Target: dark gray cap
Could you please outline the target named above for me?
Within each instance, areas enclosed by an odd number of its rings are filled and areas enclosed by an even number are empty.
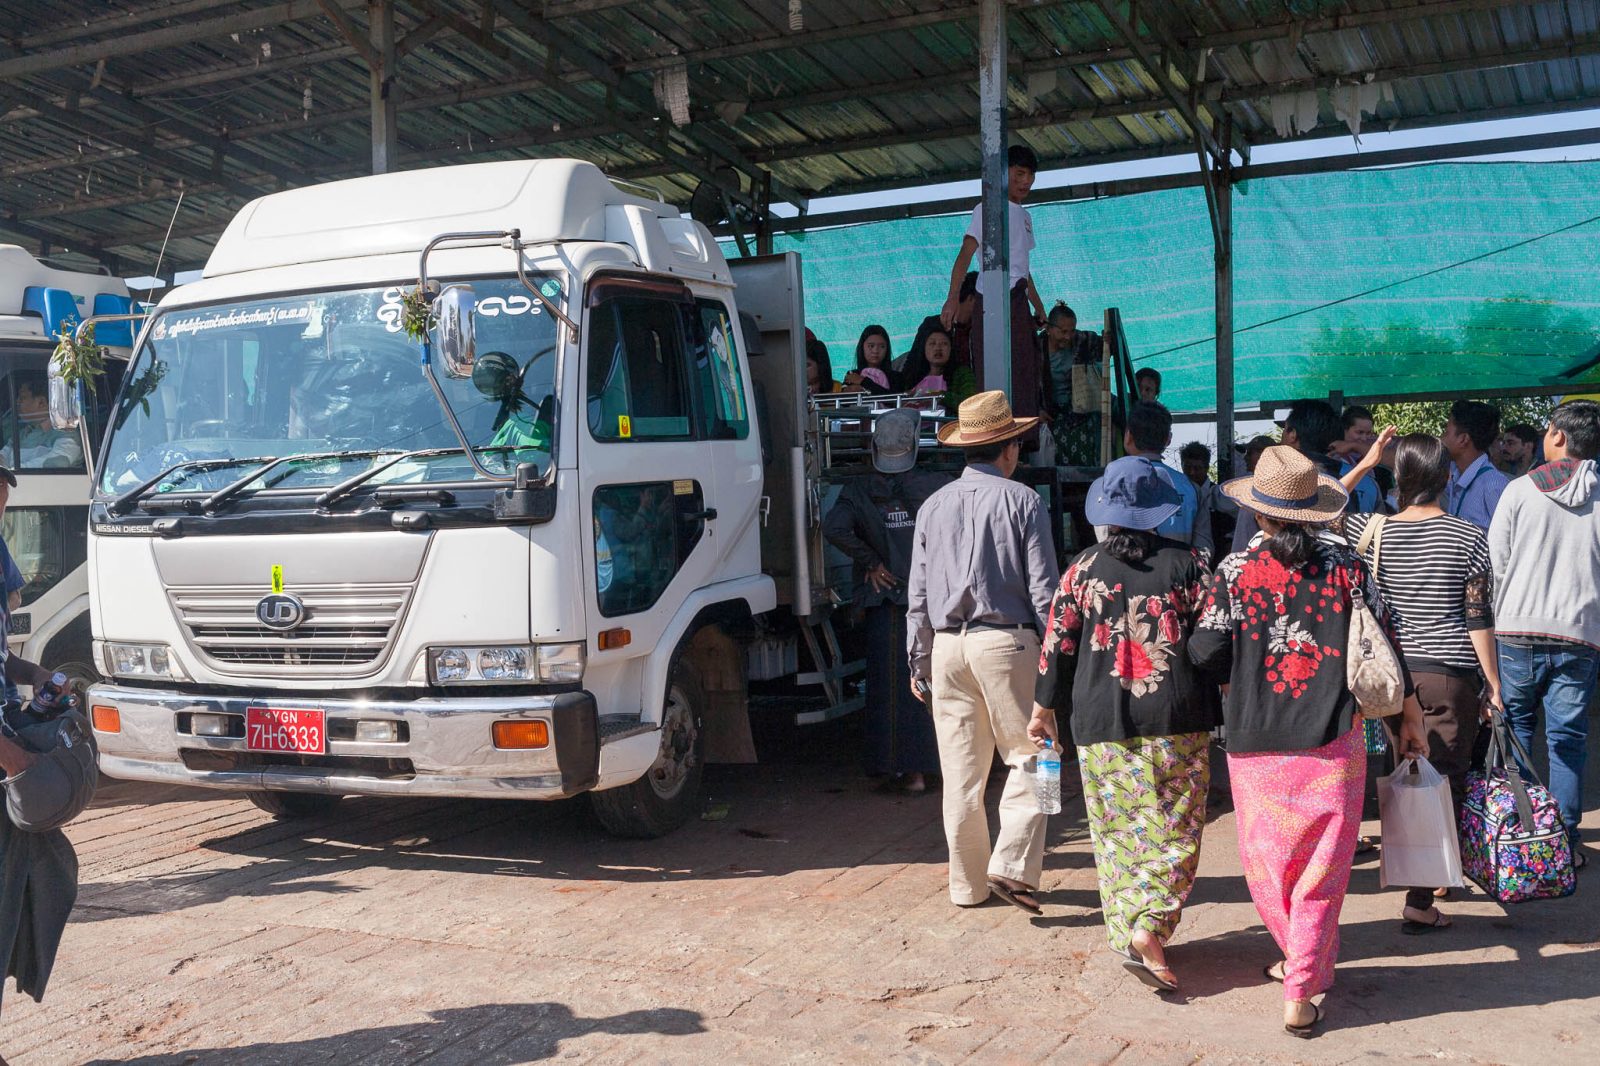
[[[877,471],[887,474],[903,473],[912,469],[917,461],[921,420],[920,411],[908,408],[901,408],[886,412],[877,418],[874,426],[871,449],[873,466]]]

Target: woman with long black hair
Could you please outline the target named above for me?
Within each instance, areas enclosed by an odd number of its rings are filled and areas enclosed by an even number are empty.
[[[1429,761],[1449,782],[1458,818],[1484,704],[1500,707],[1500,685],[1493,624],[1493,573],[1487,538],[1476,525],[1447,513],[1442,506],[1450,480],[1451,458],[1443,443],[1431,434],[1415,433],[1399,438],[1395,464],[1399,512],[1392,516],[1356,514],[1345,517],[1345,536],[1372,569],[1385,602],[1394,610],[1400,648],[1415,683],[1424,714]],[[1433,886],[1409,887],[1402,913],[1404,932],[1416,934],[1446,928],[1452,923],[1435,905]]]
[[[861,391],[871,395],[882,395],[896,391],[890,364],[890,339],[885,327],[872,323],[863,330],[856,346],[856,365],[854,370],[847,372],[843,380],[844,391]]]
[[[1292,446],[1266,448],[1253,475],[1226,482],[1222,491],[1254,513],[1264,536],[1221,561],[1187,651],[1195,665],[1230,684],[1223,709],[1239,848],[1246,881],[1260,917],[1285,956],[1264,972],[1284,985],[1284,1027],[1292,1036],[1311,1036],[1323,1013],[1311,1000],[1332,985],[1339,946],[1339,920],[1355,853],[1365,787],[1366,749],[1359,708],[1347,682],[1350,616],[1357,595],[1385,622],[1388,611],[1366,565],[1348,546],[1317,534],[1345,510],[1350,493]],[[1402,755],[1426,754],[1422,708],[1406,675],[1404,712],[1397,743]]]

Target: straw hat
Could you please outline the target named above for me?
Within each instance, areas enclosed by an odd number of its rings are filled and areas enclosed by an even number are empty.
[[[1349,495],[1336,479],[1319,473],[1316,464],[1294,448],[1279,445],[1264,449],[1253,475],[1228,481],[1221,487],[1223,492],[1242,506],[1261,515],[1288,522],[1311,523],[1329,522],[1344,511]]]
[[[955,447],[974,447],[1009,440],[1037,427],[1042,421],[1041,417],[1015,418],[1009,401],[1004,391],[994,390],[975,394],[962,402],[958,409],[958,421],[941,427],[937,433],[940,443]]]

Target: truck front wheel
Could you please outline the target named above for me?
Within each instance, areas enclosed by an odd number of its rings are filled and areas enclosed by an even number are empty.
[[[311,818],[330,813],[342,797],[322,794],[275,791],[253,791],[245,794],[254,805],[279,820],[293,820]]]
[[[681,660],[673,666],[663,709],[660,746],[656,760],[638,780],[617,788],[590,793],[591,806],[606,831],[621,837],[647,839],[663,836],[690,820],[698,806],[703,764],[702,694],[692,671]]]

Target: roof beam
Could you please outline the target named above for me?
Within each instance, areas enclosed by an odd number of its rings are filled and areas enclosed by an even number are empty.
[[[138,54],[158,49],[212,39],[302,20],[322,14],[324,1],[343,9],[364,8],[366,0],[286,0],[264,8],[176,25],[43,52],[34,52],[0,60],[0,80],[13,79],[93,63],[98,60]]]
[[[1229,161],[1229,153],[1218,142],[1212,131],[1210,116],[1197,106],[1196,101],[1172,80],[1167,63],[1158,61],[1153,57],[1148,43],[1138,33],[1129,18],[1125,18],[1117,7],[1117,0],[1096,0],[1097,5],[1113,28],[1132,51],[1160,90],[1169,98],[1178,114],[1182,117],[1206,152],[1222,166]],[[1135,6],[1130,0],[1130,11]]]
[[[1251,163],[1234,169],[1234,181],[1333,172],[1600,144],[1600,129],[1579,129],[1471,141],[1443,143],[1412,148],[1352,153],[1266,164]],[[1029,204],[1105,197],[1170,188],[1199,186],[1203,179],[1197,170],[1137,179],[1120,179],[1037,190],[1029,196]],[[830,212],[809,217],[812,221],[799,226],[796,219],[773,220],[779,229],[811,228],[815,225],[855,224],[882,219],[971,211],[973,195],[939,202],[939,208],[924,211],[922,204],[896,205],[854,212]],[[857,183],[826,191],[831,196],[894,191],[947,182],[973,180],[973,169],[969,164],[897,180]],[[1042,158],[1042,169],[1049,170],[1113,162],[1194,156],[1192,145],[1185,143],[1104,155],[1089,158]],[[1313,143],[1348,139],[1348,132],[1305,137],[1269,139],[1256,144]],[[1492,117],[1511,118],[1550,113],[1547,107],[1498,110]],[[1444,117],[1440,122],[1405,123],[1397,129],[1420,129],[1477,117],[1458,114]],[[1584,110],[1600,107],[1600,95],[1572,102],[1568,110]],[[627,170],[618,176],[650,176]]]
[[[197,14],[223,7],[237,6],[239,0],[184,0],[184,2],[151,5],[142,9],[125,11],[85,21],[78,20],[16,39],[13,43],[20,50],[29,51],[106,34],[121,34],[134,27],[158,21]]]
[[[1277,83],[1223,87],[1215,81],[1202,87],[1200,99],[1224,104],[1262,100],[1281,93],[1329,89],[1342,85],[1503,68],[1579,56],[1600,55],[1600,33],[1559,45],[1502,54],[1463,57],[1432,63],[1291,80]],[[974,136],[969,124],[891,133],[852,140],[749,151],[752,162],[769,162]],[[1021,129],[1161,112],[1171,108],[1164,94],[1136,99],[1016,116],[1011,126]],[[494,84],[463,83],[449,90],[401,100],[400,111],[425,110],[528,92],[550,84],[548,72]],[[924,79],[905,79],[850,88],[751,102],[752,113],[821,105],[849,98],[868,99],[905,92],[927,91]],[[365,105],[318,112],[308,119],[296,117],[259,123],[230,130],[225,139],[230,148],[245,140],[367,120],[370,110]],[[624,132],[615,122],[596,122],[567,126],[559,133],[520,135],[488,141],[490,151],[577,141]],[[60,168],[94,164],[136,154],[130,149],[120,148],[98,153],[75,154],[0,166],[0,177],[17,176]],[[407,164],[449,157],[444,147],[401,154]],[[1033,61],[1020,65],[1020,72],[1047,68],[1050,61]],[[167,142],[175,147],[193,143],[188,137]],[[1063,60],[1073,64],[1089,60],[1074,55]],[[330,168],[317,168],[313,175],[326,178]],[[84,105],[99,103],[94,96],[83,100]]]
[[[597,13],[627,5],[635,0],[545,0],[543,18],[554,19]]]
[[[1600,143],[1600,128],[1513,136],[1504,138],[1299,160],[1270,164],[1252,164],[1235,170],[1235,181],[1334,172],[1353,169],[1423,163],[1470,156],[1502,154]],[[787,218],[772,219],[775,230],[790,231],[970,211],[972,196],[947,200]],[[1038,190],[1029,197],[1032,204],[1101,198],[1167,189],[1198,186],[1202,179],[1198,171],[1145,178],[1089,183]],[[971,179],[970,167],[897,182],[863,184],[840,190],[840,194],[870,191],[890,191],[935,181]],[[104,248],[131,248],[160,241],[167,232],[164,226],[117,234],[102,235]],[[204,238],[220,233],[232,218],[231,213],[173,228],[171,240]],[[85,244],[86,238],[55,231],[54,225],[49,229],[30,227],[37,238],[57,243]],[[1189,145],[1178,145],[1166,150],[1139,150],[1121,155],[1126,158],[1151,158],[1192,154]],[[660,174],[636,168],[619,172],[619,176],[652,177]],[[1600,97],[1576,102],[1574,107],[1600,106]],[[0,215],[0,228],[20,232]],[[1333,137],[1298,139],[1303,140],[1331,140]]]
[[[81,113],[36,100],[33,105],[40,111],[41,116],[61,126],[76,130],[94,140],[135,151],[154,166],[185,179],[203,184],[213,184],[219,177],[211,168],[191,163],[165,145],[155,143],[148,131],[106,129],[105,124]],[[221,184],[232,193],[249,198],[260,195],[260,189],[236,180],[224,178]],[[15,101],[19,95],[16,91],[0,85],[0,102]]]
[[[533,38],[549,52],[559,55],[607,85],[608,93],[642,112],[649,122],[659,122],[660,110],[652,94],[626,80],[601,59],[577,47],[558,29],[526,9],[527,0],[498,4],[500,15],[518,29]],[[731,165],[758,183],[766,179],[763,171],[752,163],[740,148],[703,124],[693,124],[676,132],[700,149]],[[792,204],[804,212],[809,204],[806,195],[772,178],[771,194]],[[714,174],[715,167],[697,168],[690,166],[689,171],[718,185]],[[646,134],[640,140],[655,150],[661,151],[665,138]],[[743,197],[741,190],[726,190],[737,196]]]
[[[378,55],[373,49],[368,32],[351,19],[336,0],[316,0],[317,5],[333,24],[343,38],[371,69],[381,66],[381,61]]]
[[[798,49],[834,41],[878,36],[885,33],[915,29],[961,21],[976,21],[980,5],[970,4],[838,26],[805,30],[798,33],[785,32],[751,39],[732,44],[685,51],[680,54],[627,62],[617,68],[625,74],[663,69],[681,62],[696,64],[772,51]],[[1058,6],[1069,0],[1007,0],[1010,6],[1036,10],[1043,7]]]

